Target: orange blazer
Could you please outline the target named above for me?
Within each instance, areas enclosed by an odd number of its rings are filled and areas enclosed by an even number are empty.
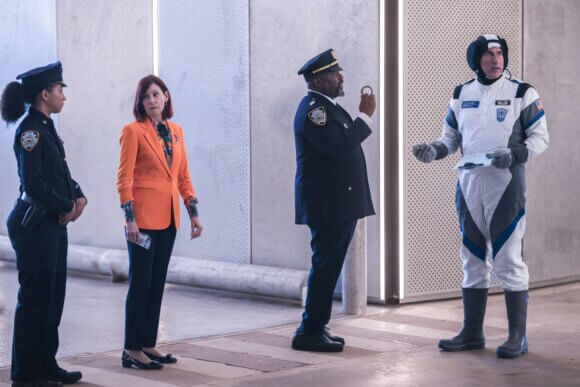
[[[182,127],[172,122],[167,121],[172,140],[172,164],[170,169],[167,163],[162,144],[151,122],[148,120],[144,122],[133,122],[123,127],[120,139],[120,157],[117,180],[117,189],[121,204],[133,200],[133,208],[136,222],[139,228],[157,230],[165,229],[170,226],[172,210],[176,228],[179,227],[180,219],[179,193],[184,200],[195,195],[188,170],[186,152],[183,139]]]

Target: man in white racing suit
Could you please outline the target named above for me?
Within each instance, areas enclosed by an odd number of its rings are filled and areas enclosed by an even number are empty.
[[[543,152],[548,146],[549,138],[543,106],[536,90],[528,84],[515,79],[505,72],[508,62],[507,42],[496,35],[482,35],[470,44],[467,51],[467,62],[478,77],[455,88],[444,123],[441,137],[433,143],[414,145],[412,151],[418,160],[426,163],[440,159],[461,149],[463,156],[478,155],[491,159],[492,166],[479,167],[473,164],[460,168],[456,192],[456,205],[462,237],[461,256],[464,274],[462,289],[464,312],[464,326],[457,337],[439,341],[439,348],[448,351],[459,351],[484,348],[483,322],[492,267],[504,290],[509,324],[508,340],[496,349],[497,356],[507,358],[518,357],[528,352],[526,329],[529,273],[522,257],[522,240],[525,228],[525,163]]]

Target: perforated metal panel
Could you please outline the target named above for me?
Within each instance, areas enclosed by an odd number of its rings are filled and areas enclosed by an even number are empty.
[[[473,74],[467,66],[465,55],[468,44],[480,34],[495,33],[507,39],[509,50],[509,68],[515,76],[519,76],[521,70],[522,18],[522,0],[495,0],[482,2],[470,0],[436,1],[408,0],[403,2],[404,43],[404,93],[403,134],[404,194],[402,201],[404,206],[405,286],[403,298],[422,297],[455,291],[459,289],[463,276],[459,255],[460,237],[454,202],[457,176],[454,167],[460,153],[428,165],[423,164],[414,159],[410,151],[411,145],[432,141],[440,136],[442,124],[454,86],[473,78]]]
[[[248,18],[249,6],[247,0],[189,1],[158,0],[159,76],[167,82],[171,93],[175,115],[173,119],[183,127],[191,177],[199,200],[200,217],[204,226],[203,236],[193,241],[189,240],[190,227],[183,204],[181,209],[182,225],[177,237],[173,254],[184,256],[239,263],[250,263],[250,148],[249,101],[249,33]]]

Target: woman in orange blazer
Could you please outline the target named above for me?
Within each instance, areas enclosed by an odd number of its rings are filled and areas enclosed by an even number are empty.
[[[143,369],[162,369],[164,363],[174,363],[178,360],[170,354],[161,354],[156,348],[156,343],[161,303],[168,266],[180,220],[179,194],[183,198],[191,221],[191,239],[200,237],[202,229],[197,210],[197,201],[188,170],[186,154],[181,126],[168,120],[173,114],[170,95],[167,87],[161,79],[153,75],[149,75],[140,80],[137,88],[133,110],[136,121],[125,126],[120,137],[120,158],[117,180],[117,188],[125,218],[129,259],[129,287],[126,302],[125,337],[122,365],[128,368],[133,366]],[[150,237],[150,245],[141,246],[140,240]]]

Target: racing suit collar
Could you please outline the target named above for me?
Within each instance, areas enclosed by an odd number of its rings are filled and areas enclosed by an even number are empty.
[[[504,74],[502,72],[502,75],[495,79],[491,79],[487,78],[483,72],[484,71],[478,71],[477,74],[477,78],[478,82],[484,85],[488,86],[494,83],[500,79],[503,78]]]

